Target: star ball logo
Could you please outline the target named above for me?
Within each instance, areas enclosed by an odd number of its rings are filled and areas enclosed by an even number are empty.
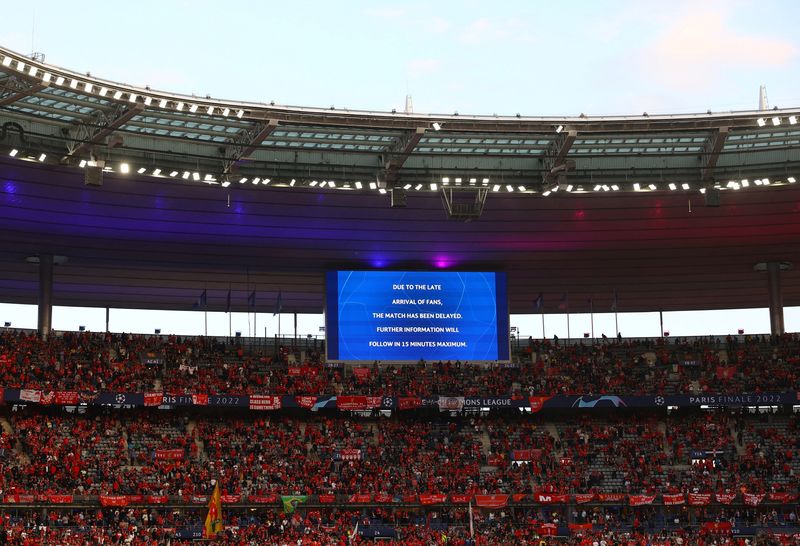
[[[663,406],[665,402],[665,399],[661,396],[656,396],[654,401],[657,406]]]

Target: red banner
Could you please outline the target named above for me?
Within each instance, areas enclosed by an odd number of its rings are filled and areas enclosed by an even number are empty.
[[[147,502],[151,504],[166,504],[168,501],[168,495],[148,495],[146,498]]]
[[[129,500],[127,496],[121,495],[100,495],[99,500],[100,504],[105,507],[110,506],[119,507],[123,507],[129,505]]]
[[[73,501],[73,495],[65,494],[48,494],[47,497],[47,502],[54,504],[71,504]]]
[[[205,504],[209,503],[208,496],[204,495],[193,495],[190,500],[192,504]]]
[[[712,494],[710,493],[688,493],[688,504],[694,506],[704,506],[709,504],[711,500]]]
[[[529,398],[529,402],[530,408],[533,413],[538,412],[542,409],[544,404],[550,397],[548,396],[534,396]]]
[[[252,410],[260,410],[264,411],[271,410],[277,410],[281,408],[281,396],[257,395],[249,395],[249,408]]]
[[[732,380],[737,370],[736,366],[731,366],[727,367],[721,366],[716,366],[716,375],[719,380]]]
[[[419,500],[420,504],[427,505],[444,503],[446,500],[446,495],[442,494],[419,494]]]
[[[289,366],[288,369],[288,375],[293,377],[306,376],[316,376],[318,373],[318,368],[309,366]]]
[[[702,530],[708,533],[723,534],[728,534],[732,533],[732,524],[729,522],[703,522],[702,525]]]
[[[536,530],[539,535],[544,536],[557,536],[557,525],[552,523],[539,524]]]
[[[751,506],[758,506],[765,498],[767,494],[759,494],[743,493],[743,500],[744,504]]]
[[[339,450],[339,456],[341,460],[349,461],[362,460],[362,452],[360,449],[348,448],[344,448]]]
[[[158,406],[162,404],[163,398],[163,393],[159,392],[144,392],[144,405],[148,407]]]
[[[509,495],[507,494],[497,494],[493,495],[475,495],[476,504],[478,507],[493,508],[501,508],[508,505]]]
[[[319,502],[322,504],[330,504],[335,502],[335,495],[329,494],[321,494],[323,495],[318,495]]]
[[[466,504],[470,502],[471,498],[471,494],[450,494],[450,501],[455,504]]]
[[[250,495],[247,500],[252,503],[261,504],[268,504],[277,502],[278,498],[277,494],[270,494],[266,495]]]
[[[60,405],[75,405],[79,403],[79,393],[75,391],[55,391],[55,404]]]
[[[524,461],[539,460],[541,456],[542,450],[540,449],[521,449],[517,450],[512,450],[512,460],[517,461]]]
[[[185,454],[184,450],[180,448],[175,449],[155,449],[155,460],[182,460]]]
[[[386,493],[376,493],[374,497],[374,502],[376,503],[387,504],[392,502],[392,496]]]
[[[792,502],[796,499],[796,495],[792,493],[784,492],[773,492],[768,495],[769,500],[774,502],[787,503]]]
[[[298,405],[302,408],[307,409],[311,409],[317,401],[317,396],[297,396],[295,399]]]
[[[359,382],[364,382],[368,380],[370,376],[370,369],[365,367],[357,367],[353,369],[354,375]]]
[[[513,502],[517,503],[523,501],[527,495],[522,493],[514,493],[516,494],[512,494],[511,498]]]
[[[533,497],[535,502],[542,504],[560,504],[569,502],[569,494],[537,493],[533,495]]]
[[[415,409],[421,407],[422,403],[422,399],[417,397],[399,397],[398,400],[398,408],[401,410],[408,410]]]
[[[5,495],[5,502],[11,504],[27,504],[32,503],[36,500],[33,494],[18,494],[9,494]]]
[[[236,494],[224,494],[219,496],[222,503],[229,504],[235,504],[241,502],[241,496]]]
[[[209,399],[209,394],[192,394],[192,403],[195,405],[207,406]]]
[[[353,494],[349,497],[348,502],[351,503],[362,504],[366,504],[371,502],[371,495],[367,493],[368,494]]]
[[[649,505],[653,503],[656,497],[655,495],[629,495],[629,502],[630,506],[636,506]]]
[[[22,389],[20,392],[19,397],[20,401],[25,402],[29,402],[38,403],[41,401],[42,393],[40,390]]]
[[[664,505],[681,505],[685,503],[685,496],[681,493],[676,494],[662,494]]]
[[[586,503],[591,502],[595,499],[596,495],[592,493],[586,494],[575,494],[574,496],[576,504],[582,504]]]
[[[626,495],[621,493],[599,493],[598,498],[600,502],[620,502],[624,499]]]
[[[336,402],[337,409],[349,411],[359,411],[370,410],[381,406],[382,397],[367,396],[359,395],[343,395],[337,397]]]
[[[717,502],[728,505],[735,499],[736,495],[735,493],[716,493],[715,496]]]
[[[142,495],[127,495],[128,504],[143,504],[145,501],[145,497]]]
[[[568,527],[572,533],[577,534],[582,534],[593,529],[593,525],[590,523],[569,523]]]

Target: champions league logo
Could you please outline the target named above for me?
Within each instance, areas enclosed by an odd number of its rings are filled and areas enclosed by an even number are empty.
[[[619,396],[611,395],[598,396],[600,397],[580,396],[572,405],[572,407],[584,408],[607,407],[626,407],[627,405]]]
[[[122,393],[118,393],[115,398],[115,401],[119,404],[125,404],[126,400],[126,396]]]
[[[665,399],[661,396],[656,396],[654,400],[654,403],[658,406],[663,406],[665,402]]]

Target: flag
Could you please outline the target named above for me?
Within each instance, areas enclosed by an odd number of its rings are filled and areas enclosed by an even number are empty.
[[[231,310],[231,290],[229,287],[229,290],[227,294],[226,304],[226,308],[225,312],[230,314]]]
[[[568,310],[568,293],[564,293],[562,296],[560,301],[558,305],[558,309],[561,310]]]
[[[256,292],[254,289],[251,294],[248,296],[247,300],[248,306],[248,310],[253,311],[255,311],[256,305]]]
[[[208,511],[204,527],[204,538],[212,538],[214,537],[223,530],[222,519],[221,496],[218,482],[217,482],[208,505]]]
[[[281,313],[282,307],[282,290],[279,290],[279,293],[276,300],[275,309],[273,315],[274,316],[275,316]]]
[[[207,307],[207,290],[204,290],[200,296],[193,305],[192,310],[204,309]]]
[[[542,310],[544,301],[543,300],[543,294],[541,291],[538,296],[534,302],[534,310],[538,312]]]
[[[469,510],[470,530],[470,537],[472,538],[474,537],[473,516],[473,512],[471,502],[470,500],[469,505]]]
[[[308,495],[291,495],[289,496],[281,496],[284,512],[287,514],[293,513],[299,504],[306,503],[308,499]]]
[[[617,301],[618,303],[617,295],[617,291],[618,290],[614,289],[613,294],[613,298],[611,307],[611,311],[613,312],[617,312]]]

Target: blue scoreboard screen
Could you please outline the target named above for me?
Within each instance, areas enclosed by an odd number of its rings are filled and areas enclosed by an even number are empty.
[[[505,274],[493,272],[391,271],[331,271],[326,274],[326,322],[327,354],[328,360],[396,360],[400,361],[437,360],[509,360],[509,322]]]

